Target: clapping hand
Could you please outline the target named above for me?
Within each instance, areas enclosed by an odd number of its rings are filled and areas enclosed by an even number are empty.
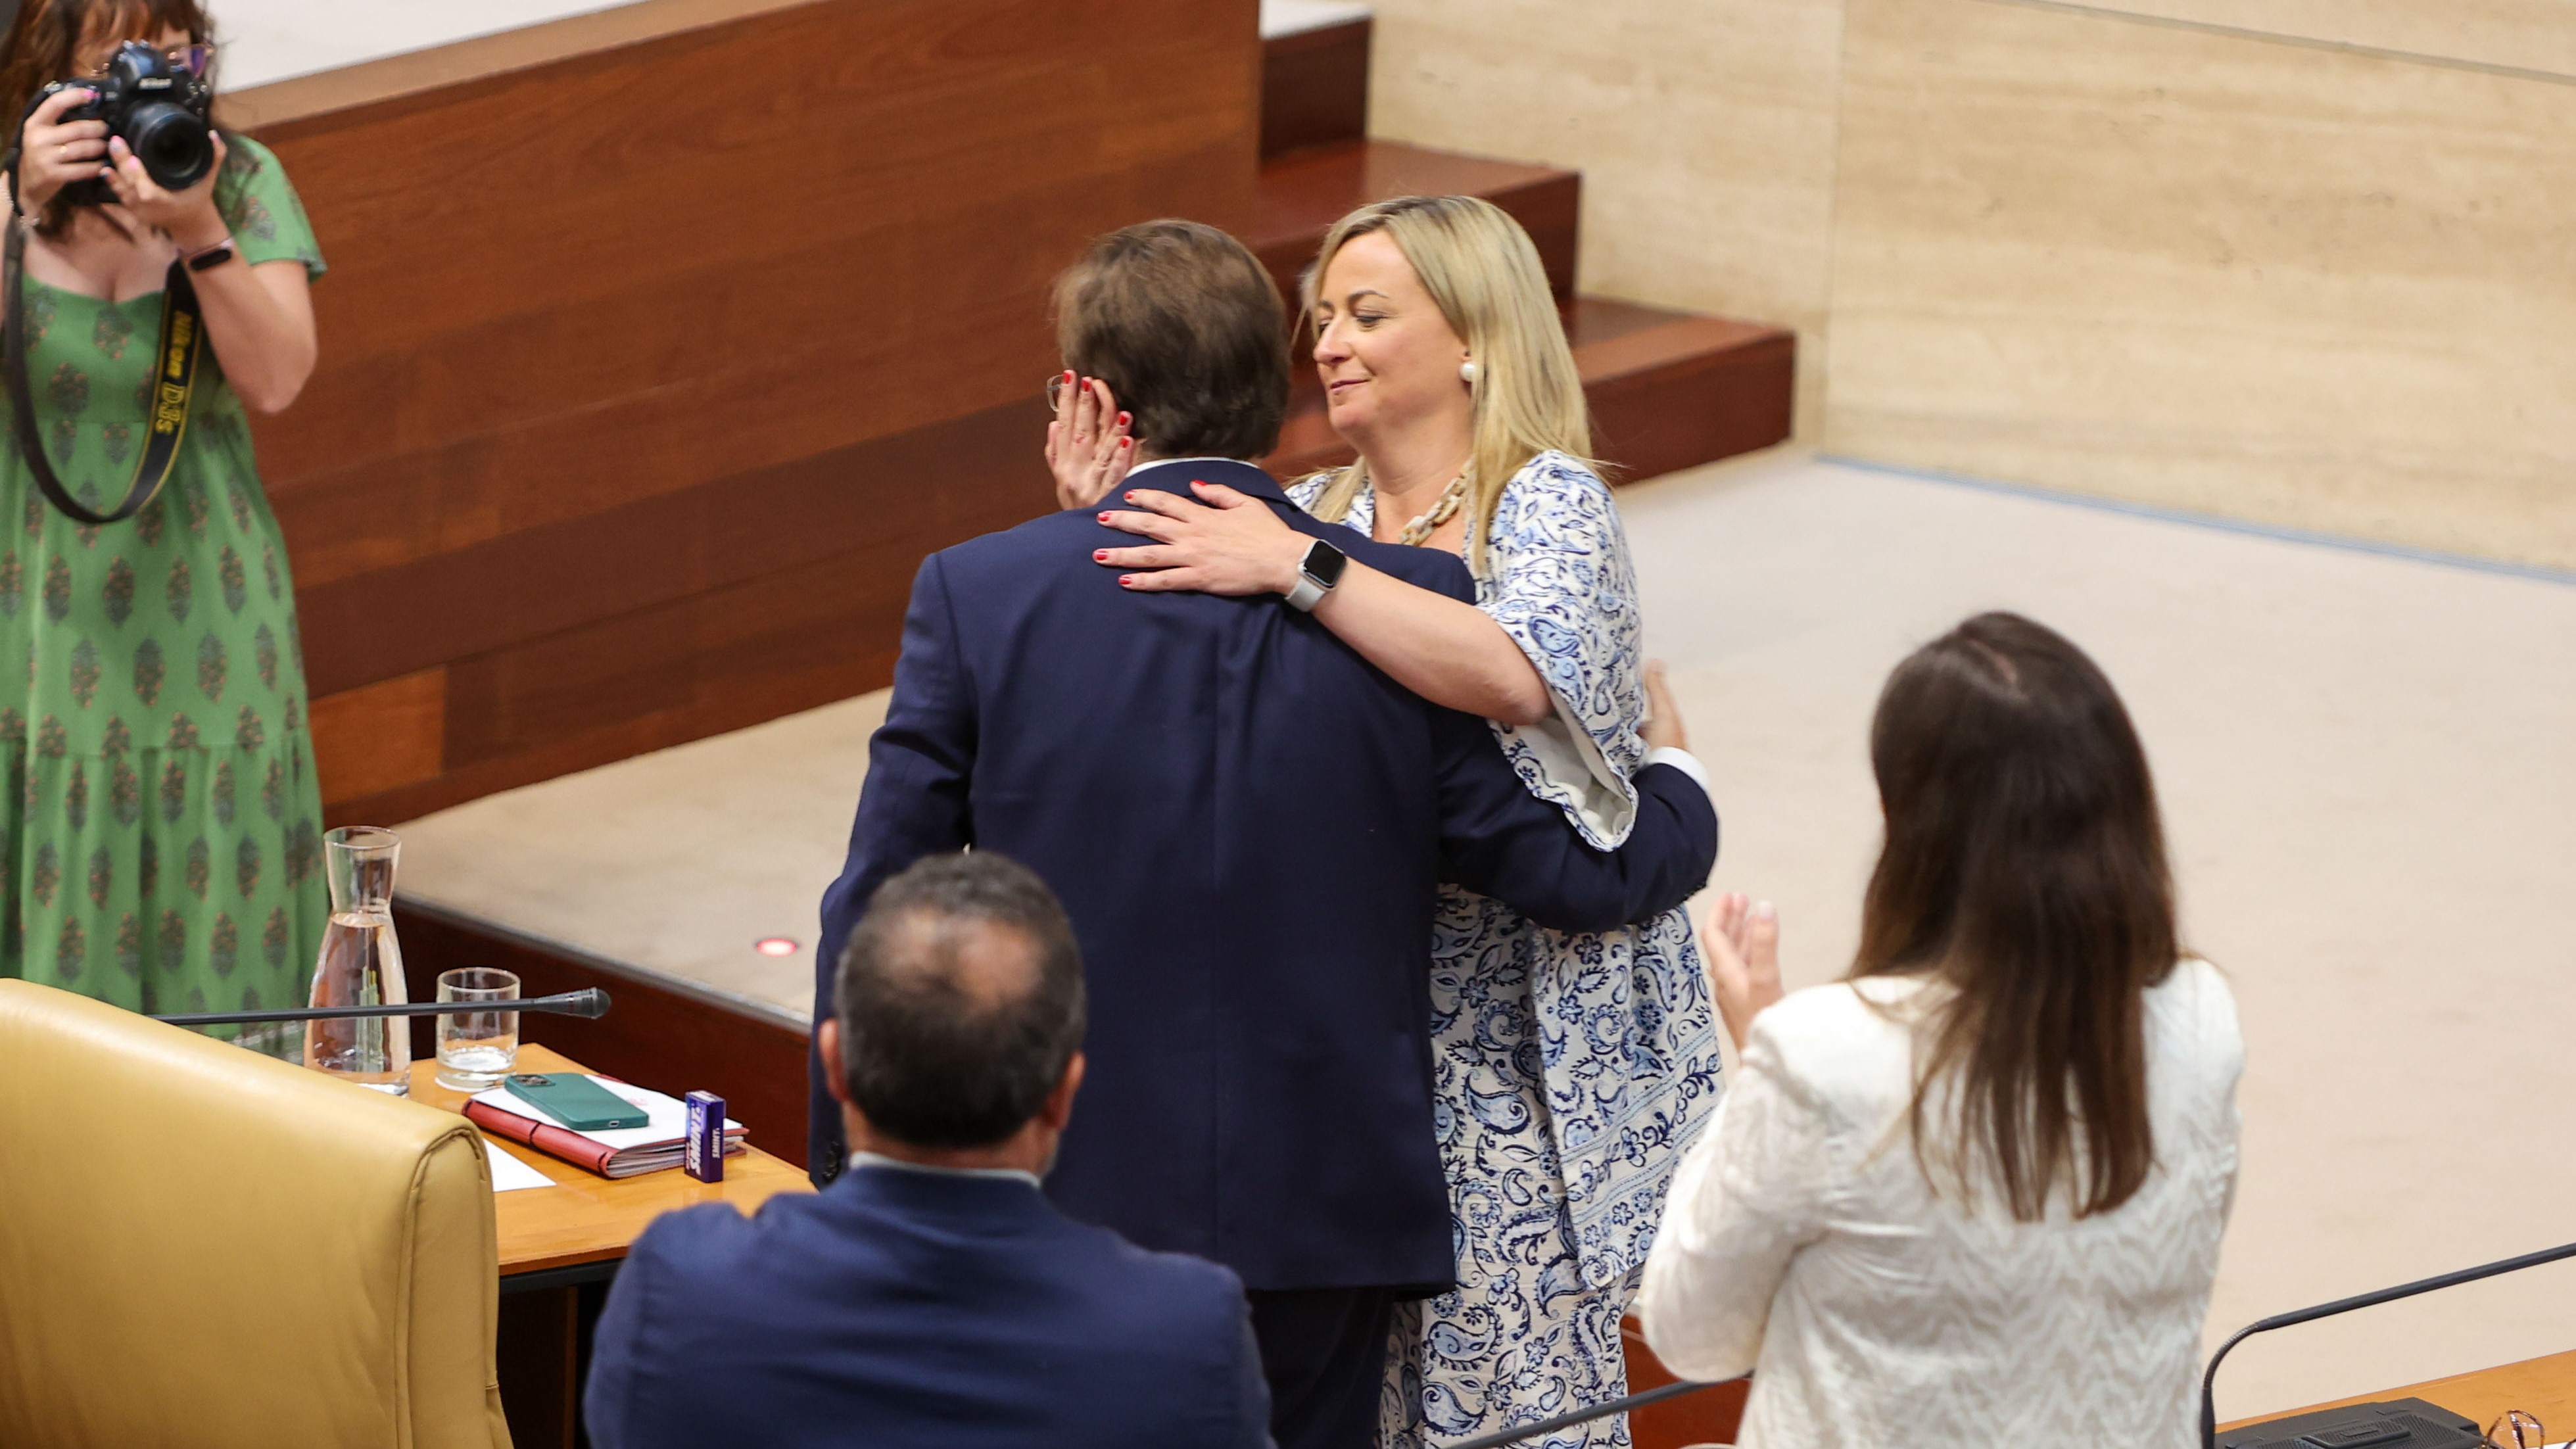
[[[1053,389],[1055,412],[1048,428],[1045,455],[1054,478],[1060,509],[1093,507],[1122,481],[1134,460],[1134,439],[1128,435],[1132,416],[1118,410],[1107,382],[1061,373],[1058,386]]]
[[[1784,995],[1778,968],[1778,921],[1772,902],[1753,903],[1743,893],[1722,894],[1710,914],[1702,943],[1713,997],[1739,1055],[1743,1049],[1754,1017]]]

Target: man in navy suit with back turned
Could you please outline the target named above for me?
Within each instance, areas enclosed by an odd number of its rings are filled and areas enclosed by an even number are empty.
[[[856,1164],[819,1194],[773,1196],[751,1220],[723,1203],[663,1215],[635,1243],[600,1316],[585,1402],[590,1440],[600,1449],[866,1445],[874,1449],[1268,1449],[1268,1401],[1242,1287],[1226,1269],[1185,1255],[1148,1253],[1050,1207],[1038,1186],[1083,1082],[1085,997],[1080,953],[1058,904],[1035,874],[989,850],[927,858],[890,880],[840,956],[835,1014],[818,1019],[817,1043]]]
[[[1638,823],[1621,851],[1591,850],[1555,808],[1525,791],[1483,721],[1430,705],[1392,682],[1288,600],[1126,590],[1091,555],[1134,540],[1068,511],[932,555],[917,576],[887,721],[876,735],[844,873],[824,897],[821,961],[828,961],[880,883],[922,856],[969,847],[999,851],[1033,868],[1063,901],[1082,947],[1091,1002],[1084,1111],[1071,1123],[1045,1190],[1061,1209],[1150,1249],[1194,1253],[1234,1269],[1248,1289],[1281,1449],[1360,1449],[1373,1443],[1392,1303],[1444,1289],[1455,1273],[1447,1193],[1434,1136],[1427,991],[1436,889],[1445,880],[1505,901],[1547,927],[1592,932],[1658,915],[1703,885],[1716,853],[1716,817],[1687,755],[1640,770]],[[1064,365],[1107,382],[1134,415],[1143,458],[1124,486],[1184,493],[1198,479],[1258,498],[1321,544],[1307,558],[1306,607],[1346,557],[1468,601],[1473,581],[1456,555],[1387,544],[1309,518],[1249,462],[1273,449],[1287,399],[1287,338],[1277,291],[1248,250],[1213,227],[1164,220],[1114,232],[1058,280],[1056,302]],[[819,1181],[838,1171],[843,1148],[818,1069],[810,1161]],[[829,1015],[828,975],[818,973],[817,1020]]]

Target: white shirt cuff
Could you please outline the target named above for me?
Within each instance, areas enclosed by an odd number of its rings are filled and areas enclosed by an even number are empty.
[[[1690,752],[1676,747],[1656,747],[1649,751],[1643,763],[1648,766],[1660,764],[1671,766],[1690,778],[1713,800],[1713,791],[1703,766]]]

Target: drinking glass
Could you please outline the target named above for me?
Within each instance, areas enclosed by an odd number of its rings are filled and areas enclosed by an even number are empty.
[[[512,1011],[461,1011],[436,1017],[437,1083],[452,1090],[475,1093],[497,1086],[514,1068],[519,1034],[519,1013]],[[485,966],[447,970],[437,978],[436,999],[443,1004],[518,1000],[521,988],[520,978],[510,972]]]
[[[324,835],[324,864],[332,908],[319,952],[309,1005],[319,1007],[403,1004],[407,1001],[405,979],[390,904],[401,842],[394,832],[376,826],[335,828]],[[398,1016],[308,1021],[304,1049],[304,1064],[392,1095],[408,1095],[411,1025]]]

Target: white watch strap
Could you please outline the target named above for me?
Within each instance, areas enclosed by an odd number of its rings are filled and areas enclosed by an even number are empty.
[[[1311,612],[1329,591],[1311,576],[1301,572],[1297,584],[1285,598],[1289,606],[1303,612]]]

